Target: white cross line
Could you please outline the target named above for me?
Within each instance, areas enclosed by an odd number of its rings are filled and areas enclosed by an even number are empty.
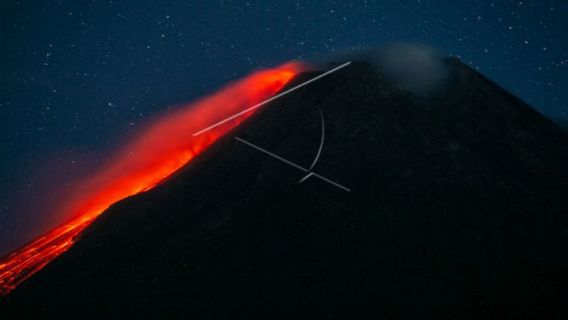
[[[208,127],[194,133],[193,136],[197,136],[218,126],[234,119],[242,115],[258,108],[287,94],[292,92],[304,86],[324,77],[349,65],[351,61],[345,63],[313,78],[278,94],[251,107],[250,107],[231,116],[211,125]]]
[[[260,147],[239,137],[235,137],[236,140],[264,153],[281,161],[302,171],[309,173],[298,182],[301,183],[308,179],[310,176],[314,176],[339,188],[350,193],[350,189],[334,181],[324,177],[314,172],[311,172],[307,169],[295,163],[275,154]]]

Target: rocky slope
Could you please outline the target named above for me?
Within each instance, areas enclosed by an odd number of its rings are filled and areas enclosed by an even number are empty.
[[[568,285],[568,209],[568,135],[547,118],[455,59],[444,60],[451,70],[451,81],[436,95],[424,98],[394,88],[366,63],[358,62],[269,105],[158,188],[116,204],[84,233],[76,245],[0,302],[0,312],[16,318],[34,317],[115,319],[132,318],[201,318],[221,316],[268,316],[275,318],[312,315],[320,319],[368,313],[389,318],[440,318],[478,319],[507,317],[553,319],[567,313]],[[313,176],[299,183],[306,173],[234,139],[239,137],[308,169],[321,141],[320,109],[325,120],[325,142],[314,172],[350,189],[350,193]],[[296,84],[317,74],[312,72],[295,79]]]

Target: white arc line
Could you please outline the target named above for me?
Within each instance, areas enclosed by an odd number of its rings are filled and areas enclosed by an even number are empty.
[[[289,93],[290,93],[302,87],[326,76],[347,66],[352,63],[349,61],[345,63],[328,71],[317,76],[307,81],[293,87],[274,96],[255,105],[237,113],[208,127],[194,133],[193,136],[197,136],[218,126],[236,118],[242,115],[258,108]]]
[[[337,187],[350,193],[350,189],[336,182],[322,176],[314,172],[310,172],[306,169],[301,166],[294,163],[262,148],[258,146],[239,137],[235,137],[236,140],[264,153],[277,159],[304,172],[309,172],[300,182],[300,183],[306,180],[311,176],[316,177]]]
[[[305,181],[315,173],[311,172],[309,173],[300,180],[299,181],[298,183],[303,183]]]
[[[316,156],[314,160],[310,166],[308,170],[310,170],[311,171],[314,167],[319,159],[320,156],[323,148],[325,136],[325,124],[322,110],[320,109],[322,108],[318,108],[319,110],[321,121],[321,136],[320,143]]]

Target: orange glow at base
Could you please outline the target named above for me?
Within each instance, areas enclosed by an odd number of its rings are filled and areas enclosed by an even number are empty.
[[[302,65],[295,63],[289,63],[277,68],[259,71],[229,85],[212,95],[169,113],[153,122],[135,138],[119,150],[102,169],[78,186],[61,208],[64,215],[72,218],[40,237],[8,255],[0,260],[0,295],[5,295],[72,246],[76,240],[78,235],[111,205],[125,198],[151,189],[190,161],[218,139],[250,116],[252,111],[194,137],[194,133],[247,108],[269,98],[279,91],[303,69]]]

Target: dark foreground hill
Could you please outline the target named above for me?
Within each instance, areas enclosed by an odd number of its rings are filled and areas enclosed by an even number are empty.
[[[289,319],[295,317],[326,318],[367,315],[388,319],[410,318],[461,319],[561,319],[568,310],[568,135],[552,122],[488,80],[453,59],[447,59],[452,79],[440,93],[428,99],[397,90],[365,63],[355,63],[268,106],[158,188],[116,204],[95,222],[72,248],[19,287],[0,304],[2,319],[164,319],[241,318],[256,316]],[[321,156],[313,171],[351,190],[347,191],[313,176],[299,183],[306,173],[234,139],[238,137],[305,167],[310,167],[321,139],[320,109],[325,119],[325,140]],[[297,84],[315,74],[306,74],[296,80]]]

